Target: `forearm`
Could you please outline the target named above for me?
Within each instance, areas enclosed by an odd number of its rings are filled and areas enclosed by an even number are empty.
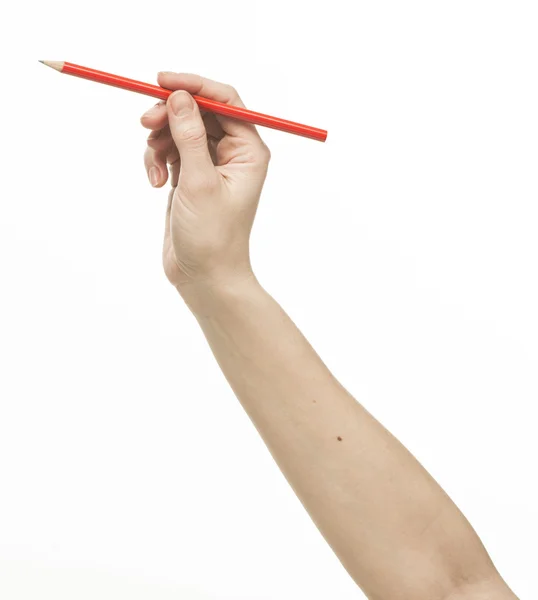
[[[280,306],[254,279],[230,286],[207,286],[197,290],[193,310],[223,372],[285,476],[325,538],[350,574],[371,599],[446,598],[461,582],[478,583],[498,577],[485,550],[470,525],[442,490],[406,449],[339,384]]]

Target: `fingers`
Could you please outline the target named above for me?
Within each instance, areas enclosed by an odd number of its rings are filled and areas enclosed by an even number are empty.
[[[171,135],[168,125],[165,128],[151,132],[147,140],[148,147],[144,157],[148,178],[154,187],[161,187],[166,183],[168,175],[167,166],[167,162],[171,167],[170,172],[172,176],[171,181],[173,186],[177,185],[179,170],[179,153]],[[174,171],[171,166],[176,166]]]
[[[223,138],[225,134],[222,127],[217,119],[217,115],[203,111],[201,111],[202,117],[206,130],[209,139],[213,138],[218,141]]]
[[[144,162],[149,181],[153,187],[162,187],[166,182],[168,178],[168,171],[166,163],[161,155],[151,148],[147,146],[144,156]]]
[[[157,152],[164,154],[166,156],[170,155],[174,150],[177,154],[177,149],[172,138],[169,126],[167,125],[162,129],[152,131],[147,138],[147,145],[152,148]]]
[[[171,135],[177,147],[181,161],[182,177],[186,183],[215,177],[216,173],[209,151],[206,131],[203,120],[197,105],[190,94],[184,91],[177,91],[170,96],[167,102],[168,119]]]
[[[237,92],[232,86],[214,81],[200,76],[196,74],[184,73],[160,72],[158,75],[158,84],[171,90],[182,89],[194,95],[198,95],[221,102],[228,104],[245,107]]]
[[[208,175],[213,176],[219,172],[222,165],[238,161],[238,156],[243,162],[246,155],[252,157],[253,164],[267,165],[267,149],[253,125],[199,109],[198,105],[192,100],[192,95],[198,95],[235,106],[244,107],[243,103],[235,89],[228,85],[204,78],[198,75],[164,72],[158,75],[159,85],[178,92],[171,95],[167,103],[159,102],[140,117],[142,125],[152,131],[147,139],[148,147],[144,157],[148,178],[155,187],[162,187],[168,179],[167,163],[170,164],[171,184],[176,187],[178,181],[180,164],[184,166],[182,178],[187,177],[197,185],[208,181]],[[179,113],[180,104],[186,111]],[[178,104],[176,112],[176,99]]]
[[[164,128],[168,125],[168,116],[165,102],[159,102],[143,114],[140,119],[141,123],[145,128],[153,130],[160,130]],[[224,136],[224,132],[220,124],[217,120],[217,115],[201,110],[200,112],[204,122],[208,136],[220,139]]]
[[[158,130],[162,129],[168,125],[168,116],[165,102],[159,102],[143,114],[140,119],[141,123],[145,128],[153,130]],[[224,136],[224,132],[220,124],[217,120],[217,115],[201,110],[200,112],[204,122],[208,136],[219,139]]]
[[[173,90],[184,90],[193,95],[199,95],[203,97],[239,107],[244,107],[244,104],[235,89],[231,86],[207,79],[195,74],[164,72],[158,73],[158,82],[160,86]],[[226,134],[246,138],[253,140],[261,140],[257,131],[254,125],[219,115],[216,115],[218,120]]]
[[[143,126],[148,129],[159,130],[166,126],[168,119],[165,102],[159,102],[143,114],[140,120]]]

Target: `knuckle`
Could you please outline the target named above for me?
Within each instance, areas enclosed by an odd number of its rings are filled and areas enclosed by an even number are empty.
[[[250,149],[244,156],[245,161],[251,163],[259,165],[266,167],[270,161],[271,157],[270,149],[262,141],[259,146],[250,148]]]
[[[160,138],[163,131],[162,129],[157,129],[151,131],[147,138],[148,142],[154,140],[158,139]]]
[[[239,102],[239,96],[238,92],[235,87],[232,86],[228,84],[225,84],[225,88],[227,95],[230,99],[230,102],[233,104],[237,103],[238,100]]]
[[[260,152],[260,157],[262,161],[266,164],[270,163],[271,157],[271,152],[268,146],[263,142],[262,141]]]
[[[148,138],[147,141],[147,146],[155,150],[159,150],[161,148],[166,144],[166,140],[164,140],[160,138]]]
[[[192,144],[200,144],[206,142],[206,133],[204,128],[196,125],[194,126],[186,126],[180,130],[180,136],[183,141],[188,142]]]

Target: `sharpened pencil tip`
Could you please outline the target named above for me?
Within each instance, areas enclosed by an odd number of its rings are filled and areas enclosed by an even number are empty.
[[[43,64],[61,72],[65,63],[62,61],[54,61],[40,60],[39,62]]]

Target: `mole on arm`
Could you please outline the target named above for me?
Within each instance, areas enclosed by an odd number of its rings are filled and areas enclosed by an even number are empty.
[[[338,441],[342,441],[342,437],[338,436],[337,439]]]

